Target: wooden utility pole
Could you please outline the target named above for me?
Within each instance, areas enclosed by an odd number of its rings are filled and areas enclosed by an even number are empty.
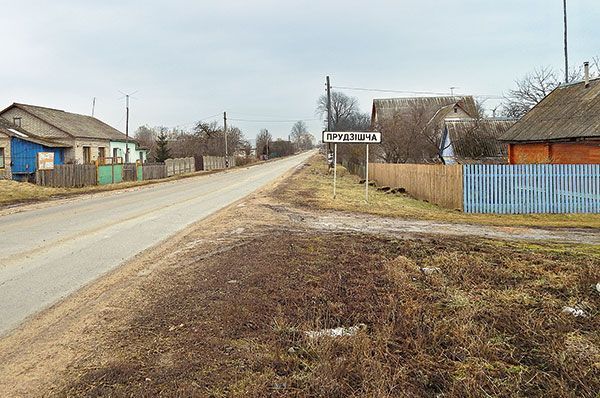
[[[327,131],[331,131],[331,94],[330,77],[328,76],[326,77],[327,97]]]
[[[129,94],[126,94],[126,140],[125,159],[125,163],[129,163],[129,133],[128,135],[129,127]]]
[[[224,123],[224,130],[225,150],[225,167],[228,168],[229,166],[228,157],[228,153],[227,134],[227,117],[226,112],[223,113]]]
[[[565,83],[569,83],[569,74],[568,51],[568,38],[567,11],[567,0],[563,0],[563,5],[564,27],[564,45],[565,67]]]

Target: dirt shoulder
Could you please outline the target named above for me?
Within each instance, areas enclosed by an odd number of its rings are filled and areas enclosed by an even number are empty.
[[[414,199],[405,194],[390,194],[371,188],[368,205],[364,199],[364,186],[359,185],[359,177],[349,174],[343,167],[339,166],[338,171],[337,197],[333,200],[332,193],[332,175],[327,173],[326,161],[322,155],[318,155],[311,159],[311,165],[296,175],[289,181],[287,187],[278,194],[288,202],[297,206],[316,209],[356,212],[385,217],[391,217],[408,220],[425,220],[438,222],[496,226],[502,227],[561,228],[588,228],[600,234],[600,214],[528,214],[524,215],[512,214],[501,215],[489,214],[470,214],[444,208],[419,200]]]
[[[349,213],[332,213],[324,225],[325,213],[292,206],[286,197],[297,189],[292,178],[274,189],[257,193],[192,227],[166,243],[144,253],[131,262],[42,313],[0,342],[0,389],[5,396],[374,396],[515,396],[594,396],[600,389],[600,294],[594,284],[600,282],[600,254],[595,246],[451,236],[380,227],[386,223],[359,218],[352,227]],[[310,338],[305,332],[338,327],[353,327],[351,335],[335,338]],[[584,311],[579,318],[563,311],[564,306]]]

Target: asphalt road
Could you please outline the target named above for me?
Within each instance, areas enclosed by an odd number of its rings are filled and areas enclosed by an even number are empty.
[[[114,192],[108,195],[95,195],[0,217],[0,335],[19,325],[28,317],[49,306],[114,268],[122,264],[140,252],[162,241],[195,222],[242,198],[273,181],[306,160],[312,152],[252,167],[153,185],[134,190]]]

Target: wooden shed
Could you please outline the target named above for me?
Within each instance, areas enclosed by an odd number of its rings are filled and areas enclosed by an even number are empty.
[[[560,86],[554,90],[532,109],[499,139],[508,143],[508,158],[510,164],[600,164],[600,79],[594,79]]]

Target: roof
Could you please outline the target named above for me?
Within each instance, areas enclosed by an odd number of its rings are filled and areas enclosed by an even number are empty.
[[[429,115],[429,118],[433,118],[443,108],[449,107],[448,109],[457,105],[461,107],[467,114],[473,117],[477,117],[477,108],[473,96],[443,96],[441,97],[412,97],[400,98],[378,99],[373,99],[372,119],[375,120],[375,116],[380,121],[383,119],[392,119],[395,115],[400,114],[407,113],[414,109],[421,108],[425,109]]]
[[[501,140],[511,142],[536,142],[564,140],[600,138],[600,79],[590,80],[590,85],[586,89],[584,81],[560,86],[554,90],[528,112],[507,132],[501,136]]]
[[[95,118],[90,116],[67,112],[62,110],[31,105],[18,103],[14,103],[3,111],[2,113],[14,107],[22,110],[36,117],[75,138],[100,139],[118,141],[125,141],[126,135],[105,123]],[[130,138],[131,141],[136,141],[134,140]]]
[[[502,143],[499,138],[514,125],[515,120],[504,120],[488,119],[474,120],[472,119],[464,120],[445,121],[446,133],[449,135],[453,150],[454,156],[459,163],[488,162],[492,162],[502,160],[502,163],[506,163],[507,155],[507,144]]]
[[[49,147],[54,148],[65,148],[70,146],[59,143],[36,136],[13,124],[4,118],[0,117],[0,133],[6,134],[7,136],[17,138]]]

